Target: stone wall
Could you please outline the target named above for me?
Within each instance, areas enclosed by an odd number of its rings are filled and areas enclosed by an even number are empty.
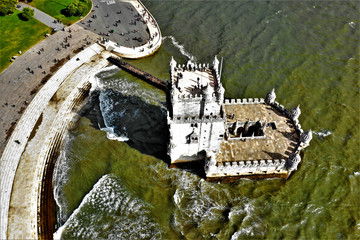
[[[245,161],[223,162],[217,162],[214,160],[209,160],[205,168],[207,178],[208,177],[214,177],[235,176],[239,176],[269,174],[288,174],[288,170],[286,167],[286,159],[275,159],[273,160],[261,160]]]
[[[219,117],[189,118],[182,118],[178,117],[180,118],[173,121],[169,120],[170,143],[169,150],[169,156],[171,157],[172,163],[176,162],[180,162],[194,160],[199,160],[198,154],[203,151],[218,150],[223,139],[224,129],[224,119]]]

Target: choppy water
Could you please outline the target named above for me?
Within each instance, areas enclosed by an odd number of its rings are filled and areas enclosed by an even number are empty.
[[[57,234],[63,238],[178,239],[245,239],[249,238],[322,239],[360,239],[360,221],[359,110],[359,67],[360,7],[357,1],[144,1],[160,25],[164,38],[163,46],[156,55],[131,63],[163,79],[168,79],[168,63],[172,55],[179,63],[185,63],[190,57],[198,62],[211,62],[215,54],[224,58],[222,79],[228,98],[253,97],[262,97],[275,86],[279,102],[290,108],[300,103],[302,112],[300,121],[304,129],[311,129],[316,132],[310,146],[304,153],[300,169],[288,180],[239,181],[231,184],[208,183],[195,174],[181,169],[168,169],[163,155],[166,133],[164,103],[166,98],[162,92],[115,68],[98,75],[98,91],[94,92],[95,105],[103,122],[88,119],[86,114],[70,132],[58,163],[55,181],[55,194],[60,207],[59,224],[64,225]],[[98,128],[106,128],[110,135]],[[129,144],[121,141],[130,138]]]

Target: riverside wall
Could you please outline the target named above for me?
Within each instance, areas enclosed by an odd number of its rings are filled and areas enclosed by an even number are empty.
[[[38,158],[37,175],[38,177],[37,182],[38,184],[36,189],[37,195],[37,222],[39,239],[51,239],[55,229],[55,223],[53,207],[53,191],[52,186],[53,172],[58,153],[66,133],[71,126],[76,115],[73,109],[80,104],[87,95],[91,87],[91,79],[93,79],[96,72],[82,79],[66,99],[62,105],[56,116],[57,121],[54,121],[46,138]],[[107,61],[104,60],[99,62],[94,70],[97,71],[107,66]]]
[[[1,193],[0,200],[0,238],[4,239],[8,238],[7,232],[8,226],[9,208],[13,185],[16,172],[21,156],[24,151],[31,134],[40,116],[52,97],[63,83],[65,79],[73,73],[86,62],[89,62],[92,57],[102,52],[103,48],[97,44],[94,44],[78,54],[70,60],[52,76],[31,102],[20,119],[9,140],[0,160],[0,189]],[[33,200],[30,205],[31,211],[37,211],[37,198],[32,198]],[[35,231],[27,238],[37,238],[37,231]],[[35,177],[38,181],[42,181],[41,174]]]

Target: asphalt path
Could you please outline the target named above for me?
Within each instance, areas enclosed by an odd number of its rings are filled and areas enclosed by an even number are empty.
[[[28,7],[34,10],[34,18],[38,20],[48,26],[54,29],[61,30],[65,27],[64,25],[60,23],[56,23],[56,19],[37,9],[29,5],[22,2],[19,2],[18,5],[20,6],[19,10],[21,10],[25,7]]]
[[[106,1],[102,0],[93,0],[93,9],[89,15],[84,19],[77,23],[85,29],[93,32],[122,46],[129,47],[136,47],[141,46],[148,42],[150,38],[147,25],[143,20],[141,14],[129,3],[125,1],[115,0],[110,0]]]

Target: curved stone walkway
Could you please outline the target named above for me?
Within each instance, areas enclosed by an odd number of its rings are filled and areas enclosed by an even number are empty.
[[[21,55],[7,68],[0,74],[0,112],[2,113],[0,116],[0,156],[3,152],[7,142],[15,125],[28,105],[36,95],[38,91],[57,70],[62,65],[79,52],[81,47],[86,46],[88,42],[95,43],[99,36],[89,31],[85,30],[80,26],[76,24],[66,28],[67,31],[60,31],[46,38]],[[64,38],[68,37],[67,44],[71,46],[65,47]],[[71,33],[67,30],[71,29]],[[69,37],[72,33],[72,38]],[[55,62],[55,59],[60,60]]]
[[[96,66],[91,69],[91,74],[89,73],[79,81],[77,85],[68,96],[62,105],[55,118],[58,121],[54,121],[44,141],[37,161],[36,174],[36,179],[33,181],[37,183],[35,191],[37,198],[37,212],[38,210],[37,219],[39,225],[40,223],[40,217],[48,217],[41,214],[47,207],[47,202],[48,200],[44,191],[44,181],[47,176],[45,175],[51,166],[54,166],[56,159],[53,158],[54,152],[58,150],[63,141],[64,137],[77,113],[72,110],[80,104],[84,97],[84,94],[91,88],[91,80],[97,72],[108,65],[107,57],[111,55],[110,53],[106,52],[102,54],[102,58],[97,62]],[[52,235],[54,232],[51,232]]]
[[[0,160],[0,187],[1,191],[0,202],[0,239],[7,239],[6,231],[7,233],[8,219],[9,205],[12,188],[15,175],[19,162],[21,156],[27,144],[29,138],[39,117],[46,106],[61,84],[63,83],[64,79],[72,73],[84,63],[91,60],[89,59],[104,50],[99,44],[94,44],[78,54],[69,61],[58,71],[50,79],[34,98],[23,114],[9,140]]]

